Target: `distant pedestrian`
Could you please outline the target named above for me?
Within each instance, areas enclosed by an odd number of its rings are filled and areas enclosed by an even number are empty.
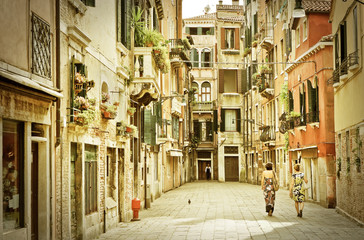
[[[279,182],[273,170],[273,164],[269,161],[265,166],[266,170],[262,172],[261,186],[264,196],[266,207],[266,211],[270,217],[271,216],[272,216],[274,210],[275,198],[274,181],[275,181]]]
[[[290,197],[295,201],[295,207],[297,212],[297,216],[302,218],[303,214],[304,203],[305,197],[305,190],[303,187],[303,182],[304,180],[307,185],[308,181],[302,172],[300,172],[300,164],[295,164],[294,168],[295,172],[292,176],[292,178],[289,190]]]
[[[207,180],[210,180],[211,178],[211,168],[209,164],[208,163],[205,169],[206,176]]]

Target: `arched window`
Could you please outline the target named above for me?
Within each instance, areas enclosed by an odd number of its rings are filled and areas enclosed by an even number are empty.
[[[319,106],[318,91],[318,87],[316,83],[312,84],[311,81],[307,81],[308,95],[308,114],[307,121],[310,122],[319,122]]]
[[[201,67],[210,67],[212,66],[211,61],[212,63],[212,53],[211,49],[207,48],[206,48],[202,50],[201,57]]]
[[[208,82],[204,82],[203,84],[202,82],[201,90],[202,98],[202,102],[211,101],[211,84]]]
[[[103,103],[105,103],[109,101],[110,99],[110,97],[107,83],[105,82],[103,82],[102,85],[101,92],[102,90],[101,95],[101,99]]]
[[[192,88],[195,89],[196,89],[194,95],[194,101],[199,101],[200,100],[199,97],[199,87],[197,83],[195,82],[192,83]]]
[[[191,48],[190,54],[190,58],[192,62],[192,67],[199,67],[199,51],[198,53],[197,49],[193,48],[192,50]]]

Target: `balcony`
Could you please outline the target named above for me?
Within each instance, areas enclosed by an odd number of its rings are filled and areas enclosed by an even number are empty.
[[[358,50],[357,50],[350,54],[342,61],[338,58],[337,60],[336,58],[336,64],[337,66],[333,73],[332,77],[327,80],[328,85],[329,84],[337,84],[341,81],[345,81],[348,77],[348,70],[350,71],[354,71],[359,68],[359,59]]]
[[[260,95],[268,99],[272,99],[274,96],[274,84],[272,80],[272,73],[271,75],[270,73],[268,78],[262,77],[260,80],[259,89]]]
[[[172,105],[171,110],[172,114],[174,114],[178,116],[181,116],[182,110],[182,105],[181,101],[176,98],[172,98]]]
[[[260,139],[262,142],[273,141],[277,138],[276,137],[274,126],[264,126],[259,129],[263,130],[262,135],[261,133]]]
[[[213,104],[214,106],[213,102],[209,101],[211,102],[194,102],[193,107],[193,111],[213,111]]]
[[[273,33],[274,29],[273,28],[273,24],[272,22],[268,22],[268,23],[263,24],[260,30],[262,42],[261,40],[260,44],[261,48],[265,49],[268,51],[272,49],[273,45]]]
[[[131,91],[132,98],[137,101],[144,105],[148,105],[152,101],[156,101],[160,93],[159,78],[159,70],[157,67],[152,55],[152,47],[136,47],[134,51],[135,69],[134,78],[132,82]]]
[[[177,65],[181,65],[181,60],[184,61],[186,61],[186,64],[190,67],[192,66],[190,60],[189,55],[189,51],[191,47],[189,41],[185,41],[181,39],[170,39],[170,52],[169,54],[172,66]]]

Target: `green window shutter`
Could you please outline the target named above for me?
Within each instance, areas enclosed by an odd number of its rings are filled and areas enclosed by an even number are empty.
[[[220,126],[220,131],[223,132],[225,131],[225,109],[221,109],[221,121],[222,119]]]
[[[157,117],[156,115],[152,115],[151,118],[151,129],[150,127],[151,131],[151,145],[156,145],[156,123]]]
[[[74,105],[74,101],[73,101],[75,98],[74,87],[75,69],[74,56],[72,56],[71,64],[70,69],[71,67],[70,76],[70,87],[71,85],[70,94],[71,98],[70,99],[70,122],[73,122],[74,120],[74,116],[73,118],[74,113],[73,109]]]
[[[205,58],[205,50],[203,50],[201,56],[201,61],[202,59],[201,63],[201,67],[206,67]]]
[[[214,35],[214,29],[216,28],[212,27],[210,29],[210,35]]]
[[[193,58],[194,64],[193,62],[193,67],[199,67],[199,54],[197,50],[198,49],[194,49],[194,53],[193,57],[195,58]]]
[[[289,113],[293,111],[294,110],[294,106],[293,95],[291,91],[289,91]]]
[[[160,126],[162,123],[162,103],[159,101],[155,103],[156,107],[155,105],[156,113],[156,121]]]
[[[214,50],[212,47],[211,49],[209,61],[210,61],[209,67],[213,67],[213,62]]]
[[[215,110],[213,112],[213,130],[216,134],[218,131],[218,112],[219,111]]]
[[[198,27],[197,30],[197,35],[202,35],[202,27]]]
[[[152,125],[152,119],[151,110],[144,110],[144,142],[148,144],[151,144],[152,138],[152,133],[151,129]]]
[[[237,116],[237,131],[240,132],[241,132],[241,110],[239,109],[238,108],[236,112]]]
[[[190,27],[186,27],[185,30],[186,34],[190,34]]]

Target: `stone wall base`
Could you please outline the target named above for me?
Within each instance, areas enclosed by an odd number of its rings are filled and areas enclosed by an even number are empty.
[[[362,227],[364,227],[364,222],[363,222],[356,218],[350,215],[345,211],[342,209],[338,207],[336,207],[336,212],[337,212],[342,215],[346,217],[357,224]]]

